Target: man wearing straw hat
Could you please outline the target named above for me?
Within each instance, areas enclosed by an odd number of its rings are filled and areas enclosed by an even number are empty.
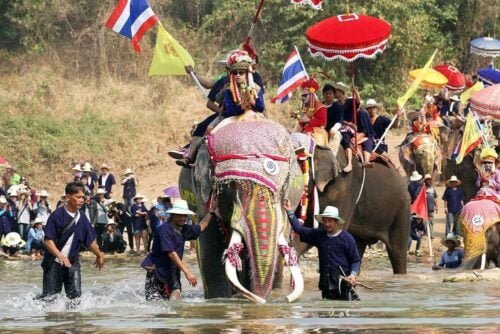
[[[111,198],[112,194],[113,193],[112,188],[116,183],[116,181],[114,175],[110,173],[110,169],[111,169],[107,164],[103,163],[101,166],[100,171],[101,169],[101,174],[98,179],[99,188],[100,187],[105,188],[106,192],[104,197],[107,199]]]
[[[41,265],[43,269],[43,292],[36,299],[44,299],[49,298],[60,293],[64,284],[66,296],[70,299],[75,299],[81,297],[81,278],[79,258],[80,243],[90,249],[96,256],[95,266],[100,270],[104,267],[104,259],[103,255],[100,251],[96,241],[96,234],[90,222],[85,215],[80,213],[79,209],[84,205],[84,186],[79,182],[70,182],[65,186],[66,202],[63,206],[56,209],[50,216],[44,229],[45,235],[44,243],[46,251]]]
[[[374,140],[376,145],[380,141],[386,130],[390,126],[391,120],[387,117],[379,114],[379,110],[382,106],[382,104],[377,102],[375,99],[368,99],[364,107],[367,111],[370,117],[370,119],[374,132]],[[381,154],[388,153],[388,146],[384,138],[378,147],[375,153]]]
[[[45,190],[41,190],[41,191],[37,193],[39,200],[34,204],[33,209],[34,210],[36,214],[36,218],[42,219],[41,220],[43,225],[45,225],[48,219],[48,218],[52,212],[52,209],[48,200],[49,193]]]
[[[460,240],[452,233],[448,233],[445,238],[442,239],[441,244],[446,247],[448,247],[446,251],[442,253],[441,258],[439,264],[432,267],[433,270],[438,270],[444,268],[452,269],[457,268],[461,265],[464,257],[464,251],[462,248],[458,248],[460,245]]]
[[[352,235],[342,229],[345,222],[339,215],[338,209],[333,206],[327,206],[321,214],[316,215],[316,219],[323,223],[324,229],[319,229],[304,227],[295,216],[294,212],[288,199],[282,204],[287,211],[290,223],[294,231],[299,234],[301,241],[309,244],[318,248],[320,278],[318,287],[322,292],[322,299],[332,299],[349,301],[359,299],[353,288],[356,284],[356,276],[359,271],[361,261],[355,241]]]
[[[453,174],[447,182],[447,186],[443,195],[442,198],[444,202],[444,205],[446,217],[446,226],[445,235],[448,235],[448,233],[452,232],[456,235],[461,235],[460,225],[458,219],[458,215],[463,207],[464,205],[465,197],[463,191],[458,187],[462,182]]]
[[[137,192],[136,189],[139,183],[137,178],[134,173],[134,172],[131,168],[127,168],[123,173],[123,177],[121,181],[121,185],[123,185],[123,198],[126,209],[130,211],[133,201],[133,199]]]
[[[422,186],[422,176],[417,170],[413,171],[409,179],[409,183],[407,189],[411,199],[411,203],[412,205],[420,192]]]
[[[184,251],[184,245],[187,240],[194,240],[198,238],[200,233],[204,231],[214,216],[213,212],[198,224],[194,224],[190,225],[186,224],[187,217],[195,214],[188,207],[187,201],[178,199],[174,202],[172,208],[167,211],[170,216],[168,223],[160,225],[155,234],[152,251],[140,265],[147,270],[145,289],[145,295],[147,300],[163,299],[177,300],[181,298],[180,270],[184,273],[187,280],[191,286],[197,286],[197,279],[188,269],[182,260]]]

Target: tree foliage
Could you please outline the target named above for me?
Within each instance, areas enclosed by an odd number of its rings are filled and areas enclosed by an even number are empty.
[[[392,34],[386,51],[374,61],[360,60],[355,63],[356,82],[366,94],[392,100],[399,94],[406,84],[408,70],[422,66],[436,47],[440,50],[437,62],[453,63],[466,73],[475,70],[481,60],[469,53],[470,39],[487,35],[494,36],[500,10],[500,3],[496,0],[355,0],[349,2],[326,0],[322,11],[315,11],[307,7],[295,7],[286,0],[267,0],[262,12],[253,37],[253,43],[257,48],[261,62],[260,70],[271,87],[277,83],[285,59],[295,45],[299,48],[310,73],[321,71],[327,72],[334,80],[348,81],[349,75],[349,66],[339,61],[329,62],[310,57],[306,50],[305,32],[308,27],[322,19],[348,11],[347,2],[351,12],[363,13],[385,19],[392,24]],[[0,0],[0,47],[11,51],[17,47],[22,52],[46,52],[59,64],[66,75],[83,75],[101,80],[104,75],[126,80],[144,79],[150,58],[134,54],[126,40],[104,29],[103,24],[115,4],[116,0]],[[212,72],[216,71],[213,64],[228,51],[239,46],[247,34],[259,0],[150,0],[151,5],[166,27],[195,57],[201,67]],[[144,53],[150,53],[154,43],[154,33],[149,33],[142,42]]]

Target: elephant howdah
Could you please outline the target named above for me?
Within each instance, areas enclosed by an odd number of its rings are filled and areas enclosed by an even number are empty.
[[[206,211],[205,205],[206,185],[211,184],[213,203],[218,202],[219,229],[226,232],[220,233],[214,229],[205,232],[199,239],[199,263],[207,298],[230,297],[227,281],[241,295],[257,303],[264,303],[272,290],[281,279],[282,262],[278,261],[280,252],[289,266],[295,283],[294,290],[288,297],[289,302],[295,299],[302,293],[303,282],[298,265],[293,259],[294,252],[289,249],[286,241],[290,232],[281,203],[285,195],[297,205],[302,188],[300,171],[294,153],[289,134],[283,126],[269,120],[241,121],[237,119],[218,126],[208,138],[207,149],[200,147],[194,172],[181,172],[180,181],[181,192],[195,193],[196,203],[189,203],[198,206],[197,214],[201,218]],[[213,173],[210,173],[208,160],[212,163]],[[224,265],[217,263],[223,257]]]

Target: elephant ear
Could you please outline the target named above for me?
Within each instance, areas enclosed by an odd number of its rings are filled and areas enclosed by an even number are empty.
[[[321,192],[323,192],[328,184],[338,176],[339,170],[339,164],[335,156],[332,151],[329,147],[321,146],[317,145],[315,150],[314,157],[314,179],[317,189]]]
[[[212,190],[212,183],[213,181],[211,173],[211,167],[210,156],[206,145],[202,144],[198,150],[195,166],[195,178],[198,184],[199,188],[199,193],[201,197],[203,204],[205,204],[209,201]]]
[[[408,143],[400,147],[399,153],[400,157],[400,160],[405,161],[410,164],[414,164],[414,161],[412,155],[413,155],[412,148],[412,143]]]

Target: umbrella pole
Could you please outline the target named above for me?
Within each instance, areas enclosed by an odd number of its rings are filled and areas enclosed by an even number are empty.
[[[261,0],[257,9],[256,13],[254,17],[245,42],[246,43],[248,44],[249,43],[251,38],[252,38],[255,27],[256,24],[260,15],[261,10],[264,4],[265,0]]]
[[[356,98],[354,84],[354,65],[352,61],[350,64],[351,81],[353,106],[352,105],[353,111],[353,119],[355,126],[354,140],[355,144],[355,150],[357,150],[357,125]]]

